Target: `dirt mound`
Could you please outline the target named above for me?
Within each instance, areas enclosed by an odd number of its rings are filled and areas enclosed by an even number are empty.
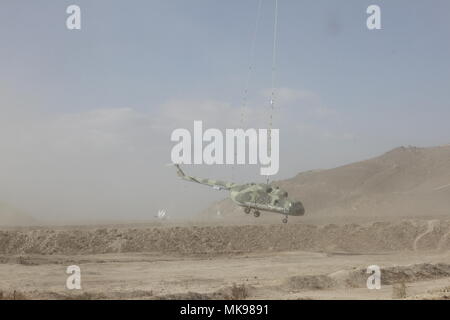
[[[289,289],[294,291],[301,290],[318,290],[331,288],[337,285],[336,281],[330,277],[326,275],[308,275],[304,276],[297,276],[291,277],[286,281],[286,285]]]
[[[273,183],[287,190],[291,199],[301,200],[306,208],[306,216],[329,217],[355,216],[375,217],[392,216],[406,218],[427,218],[448,216],[450,205],[450,145],[430,148],[403,147],[392,150],[379,157],[328,170],[302,172],[292,179],[277,181]],[[200,215],[204,217],[214,217],[219,210],[224,218],[241,218],[245,216],[240,209],[228,199],[217,202]]]
[[[0,291],[0,300],[20,300],[39,299],[62,300],[83,300],[130,299],[163,300],[242,300],[249,297],[254,288],[244,284],[234,284],[231,286],[225,286],[216,291],[204,293],[195,292],[191,291],[171,294],[156,295],[153,291],[143,290],[136,290],[114,291],[104,292],[92,291],[70,292],[72,291],[59,292],[45,291],[41,292],[33,291],[29,292],[15,291]]]
[[[368,275],[365,268],[357,268],[359,269],[342,270],[326,275],[306,275],[289,277],[281,287],[291,291],[312,290],[316,290],[327,289],[336,287],[349,288],[359,288],[366,287]],[[434,264],[424,263],[407,266],[383,267],[380,268],[381,274],[381,285],[390,285],[445,278],[450,276],[450,264]]]
[[[404,283],[438,279],[448,277],[450,276],[450,264],[434,264],[425,263],[421,264],[418,264],[407,266],[381,267],[381,285],[392,285],[398,283]],[[368,276],[365,269],[359,269],[346,272],[337,272],[330,275],[331,278],[345,287],[365,287]]]
[[[419,300],[417,299],[424,300],[450,300],[450,286],[442,288],[438,289],[430,290],[428,292],[411,297],[408,299],[412,299]]]
[[[366,252],[409,250],[448,250],[450,246],[448,236],[450,228],[450,221],[434,221],[431,231],[427,221],[403,221],[398,223],[381,222],[364,225],[350,224],[341,226],[332,224],[323,226],[302,224],[274,225],[254,225],[152,228],[144,229],[86,229],[50,230],[46,229],[24,230],[8,230],[0,231],[0,254],[88,254],[130,252],[157,252],[179,254],[205,254],[210,255],[270,251],[292,251],[297,250],[331,252],[341,251],[348,252]]]
[[[152,299],[163,300],[220,300],[242,300],[248,298],[250,294],[254,289],[253,287],[243,284],[239,285],[234,284],[231,286],[227,286],[216,291],[209,293],[204,293],[190,292],[184,293],[163,295],[159,296],[156,296]]]

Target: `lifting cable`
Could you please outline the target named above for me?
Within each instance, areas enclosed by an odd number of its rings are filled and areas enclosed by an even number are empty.
[[[240,117],[240,128],[244,130],[244,125],[247,106],[248,102],[248,98],[249,86],[254,66],[256,43],[261,18],[262,4],[263,0],[258,0],[257,10],[251,46],[249,57],[249,63],[246,78],[242,101]],[[237,152],[235,147],[234,154],[234,158],[237,163]],[[232,181],[234,181],[234,170],[235,164],[232,168]]]
[[[273,114],[275,106],[275,102],[276,88],[275,83],[276,61],[277,46],[278,18],[278,0],[275,0],[274,21],[273,34],[272,57],[271,80],[270,108],[268,136],[268,153],[270,156],[272,152],[271,147],[273,120]],[[248,97],[249,85],[253,69],[254,58],[255,54],[256,42],[260,21],[262,4],[262,0],[258,0],[258,5],[253,37],[251,47],[250,58],[244,90],[242,102],[240,124],[242,130],[244,126],[244,122],[248,101]],[[234,158],[237,163],[237,152],[235,147],[234,154]],[[232,182],[234,178],[234,169],[235,165],[232,166]],[[269,184],[269,176],[266,176],[266,183]]]
[[[258,0],[258,5],[256,19],[250,53],[249,58],[249,63],[245,85],[244,90],[242,102],[241,113],[241,117],[240,122],[241,128],[243,128],[246,109],[247,108],[248,98],[249,85],[253,69],[255,55],[256,43],[258,32],[260,21],[262,5],[262,0]]]
[[[275,82],[276,60],[277,39],[278,19],[278,0],[275,0],[274,28],[273,38],[272,57],[272,67],[271,71],[272,75],[271,87],[270,108],[269,124],[268,137],[268,154],[272,154],[271,145],[272,134],[273,120],[273,114],[275,106],[275,97],[276,91]],[[269,176],[266,176],[266,183],[269,184]]]

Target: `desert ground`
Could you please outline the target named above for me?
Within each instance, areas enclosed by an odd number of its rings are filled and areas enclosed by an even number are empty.
[[[37,223],[24,214],[5,205],[0,206],[0,253],[0,297],[4,299],[300,299],[450,299],[450,145],[429,148],[399,147],[375,158],[332,169],[303,172],[288,180],[272,182],[289,191],[289,196],[304,203],[306,214],[301,217],[290,217],[288,224],[283,224],[279,214],[263,213],[259,219],[245,213],[228,199],[214,203],[192,220],[179,221],[175,219],[157,220],[145,223],[79,226],[28,226]],[[75,264],[81,268],[81,290],[68,290],[66,268]],[[381,271],[381,289],[367,289],[367,268],[372,265],[379,266]],[[29,227],[11,227],[20,223]]]
[[[302,223],[299,219],[286,224],[260,221],[252,224],[202,223],[162,223],[156,224],[84,227],[67,227],[3,228],[0,232],[0,287],[2,299],[450,299],[450,220],[441,219],[427,220],[414,219],[382,222],[327,224]],[[66,267],[77,264],[81,270],[81,290],[66,289]],[[366,283],[369,276],[366,272],[369,265],[378,265],[381,269],[381,289],[368,289]]]

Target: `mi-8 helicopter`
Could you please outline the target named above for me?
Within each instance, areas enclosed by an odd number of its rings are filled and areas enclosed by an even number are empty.
[[[244,208],[245,214],[250,214],[252,210],[255,217],[260,217],[260,210],[265,211],[279,213],[285,216],[282,220],[283,223],[288,223],[288,215],[295,216],[301,216],[305,214],[305,209],[300,201],[292,201],[288,199],[288,193],[280,188],[269,184],[259,183],[238,184],[216,180],[198,178],[186,175],[181,169],[179,164],[174,164],[177,170],[178,176],[184,180],[209,186],[217,190],[226,190],[230,191],[230,197],[234,203]]]

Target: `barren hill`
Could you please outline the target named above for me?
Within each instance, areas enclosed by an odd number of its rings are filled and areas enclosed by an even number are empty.
[[[435,217],[450,216],[450,145],[428,148],[406,147],[400,147],[390,151],[378,157],[332,169],[324,170],[303,172],[288,180],[279,181],[272,183],[288,190],[289,198],[301,200],[306,208],[306,219],[312,216],[325,218],[354,217],[421,217],[430,218]],[[213,217],[220,210],[222,217],[243,217],[242,210],[234,205],[230,200],[226,199],[214,204],[201,215]]]

